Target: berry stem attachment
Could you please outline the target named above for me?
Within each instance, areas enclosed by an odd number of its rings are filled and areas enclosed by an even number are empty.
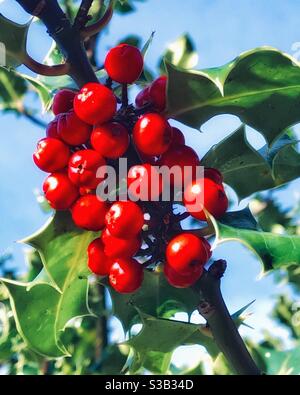
[[[122,103],[122,108],[127,108],[128,106],[128,85],[126,84],[122,84],[122,99],[121,97]]]
[[[200,298],[198,309],[199,313],[205,318],[215,340],[217,344],[234,371],[239,375],[261,375],[262,373],[255,363],[246,347],[230,314],[223,299],[220,288],[220,276],[215,276],[213,271],[205,271],[193,288],[199,294]]]

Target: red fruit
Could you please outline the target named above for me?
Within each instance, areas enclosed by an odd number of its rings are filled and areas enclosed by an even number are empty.
[[[52,138],[60,139],[59,135],[58,134],[57,127],[58,129],[58,123],[60,116],[61,115],[57,115],[48,125],[46,131],[46,136]]]
[[[109,280],[110,284],[117,292],[122,293],[131,293],[137,290],[141,285],[143,281],[143,270],[142,265],[138,263],[135,259],[119,259],[114,260],[111,266],[109,276]]]
[[[207,246],[207,242],[202,238],[200,238],[190,233],[182,233],[172,239],[169,243],[166,250],[166,257],[168,265],[174,270],[180,274],[185,275],[191,275],[194,273],[196,275],[200,272],[199,266],[203,266],[208,260]]]
[[[136,96],[135,101],[135,103],[137,108],[141,108],[151,103],[150,99],[149,90],[150,87],[149,86],[145,88]]]
[[[51,207],[57,210],[65,210],[69,209],[74,202],[79,196],[78,190],[71,182],[68,177],[65,173],[53,173],[47,177],[43,184],[43,189],[46,199],[49,203]]]
[[[116,258],[118,257],[129,258],[134,256],[140,248],[142,243],[140,236],[135,236],[129,239],[123,239],[112,236],[106,228],[102,233],[101,238],[103,242],[104,246],[104,250],[105,254],[109,257]]]
[[[91,143],[94,149],[98,152],[103,156],[112,159],[116,159],[122,156],[126,151],[129,145],[130,140],[129,135],[127,130],[122,124],[115,122],[111,122],[101,125],[96,125],[91,136]]]
[[[175,271],[170,265],[166,264],[164,266],[164,273],[169,284],[177,288],[187,288],[193,285],[201,276],[203,272],[203,266],[198,265],[198,269],[196,273],[193,272],[187,275],[183,275]]]
[[[185,139],[184,135],[178,128],[174,127],[172,127],[173,132],[172,145],[172,146],[181,145],[185,145]]]
[[[166,106],[166,100],[167,92],[166,94],[167,84],[167,77],[165,76],[161,76],[158,78],[150,85],[149,92],[150,101],[158,111],[162,111],[165,110]]]
[[[69,89],[62,89],[55,94],[53,101],[52,110],[55,115],[67,112],[73,108],[73,103],[75,95],[76,97],[76,92]]]
[[[144,224],[144,218],[143,213],[141,209],[136,203],[129,201],[120,201],[113,204],[110,208],[106,215],[105,220],[107,228],[111,235],[115,236],[120,238],[129,239],[137,235],[141,231]]]
[[[99,183],[103,181],[103,178],[97,178],[96,174],[98,169],[102,166],[106,165],[105,159],[97,152],[93,150],[88,149],[86,150],[80,150],[74,153],[71,158],[69,162],[69,167],[68,174],[70,179],[73,183],[79,187],[83,187],[91,189],[96,189]]]
[[[222,185],[223,181],[223,177],[220,171],[214,168],[205,168],[204,171],[204,177],[212,180],[218,184]]]
[[[74,110],[77,116],[83,121],[89,124],[93,125],[98,123],[102,123],[110,121],[116,113],[117,105],[116,97],[110,89],[99,83],[87,83],[74,98]]]
[[[202,221],[206,221],[206,216],[203,207],[213,216],[217,219],[224,215],[228,207],[228,200],[225,192],[223,186],[218,184],[214,181],[208,178],[199,179],[189,185],[186,189],[184,193],[184,203],[188,212],[194,217]]]
[[[61,170],[67,166],[70,156],[70,151],[67,145],[66,145],[61,141],[57,139],[51,138],[45,138],[40,140],[37,144],[37,148],[33,155],[33,159],[35,164],[42,170],[49,173],[54,172]]]
[[[192,176],[192,180],[196,174],[196,167],[200,165],[200,160],[196,152],[191,148],[187,146],[183,145],[178,145],[174,146],[172,145],[168,151],[162,155],[159,161],[159,166],[166,166],[171,169],[174,165],[178,167],[178,171],[174,172],[175,176],[171,176],[171,180],[170,181],[171,185],[175,185],[177,187],[183,187],[185,182],[190,180],[188,177]],[[185,167],[189,167],[191,169],[185,169]]]
[[[152,156],[158,156],[162,154],[167,151],[171,143],[172,139],[172,128],[164,117],[156,113],[149,113],[141,116],[135,125],[133,131],[133,139],[136,146],[138,150],[144,154]]]
[[[86,143],[90,136],[92,131],[92,127],[78,118],[73,110],[63,114],[59,117],[57,127],[57,131],[59,138],[69,145],[75,146],[80,145]]]
[[[89,244],[87,251],[88,255],[88,266],[91,271],[95,274],[101,276],[105,276],[109,274],[111,263],[112,263],[110,259],[105,255],[104,248],[103,244],[100,238],[97,238]]]
[[[157,171],[156,167],[154,167],[150,164],[147,163],[142,165],[136,165],[130,168],[128,174],[127,180],[127,184],[129,196],[132,199],[130,200],[155,201],[159,200],[159,197],[162,192],[162,175]]]
[[[105,225],[105,215],[109,207],[108,203],[103,201],[99,200],[96,195],[87,195],[80,197],[72,207],[71,209],[72,215],[73,220],[76,226],[80,228],[92,231],[98,231],[103,229]]]
[[[106,57],[104,65],[106,71],[111,79],[117,82],[125,84],[130,84],[137,80],[142,72],[144,63],[142,54],[139,49],[133,46],[126,44],[120,44],[109,51]]]

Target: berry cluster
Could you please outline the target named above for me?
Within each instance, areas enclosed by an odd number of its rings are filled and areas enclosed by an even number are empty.
[[[102,234],[88,246],[88,266],[95,275],[108,276],[111,285],[117,292],[130,293],[138,289],[142,283],[144,268],[151,269],[164,262],[164,272],[169,283],[176,287],[189,287],[201,276],[204,266],[211,257],[211,250],[208,241],[190,232],[183,232],[173,209],[172,202],[161,202],[157,201],[164,187],[163,180],[159,177],[154,189],[151,179],[155,171],[154,165],[163,165],[170,168],[176,165],[183,169],[186,165],[194,168],[201,163],[194,149],[185,145],[185,137],[180,130],[171,126],[163,114],[166,106],[167,77],[161,76],[137,95],[134,107],[127,102],[127,86],[139,78],[143,70],[143,58],[138,48],[123,43],[108,52],[105,61],[105,69],[108,75],[107,84],[88,83],[78,91],[63,89],[55,95],[52,108],[55,118],[47,127],[46,137],[39,141],[33,157],[35,163],[41,170],[50,173],[43,184],[44,194],[51,207],[57,210],[70,210],[75,226]],[[201,221],[206,221],[205,209],[218,219],[227,210],[228,202],[223,186],[222,175],[215,169],[205,169],[204,178],[194,180],[184,191],[184,203],[189,214]],[[139,182],[139,201],[107,201],[96,195],[96,187],[105,179],[97,177],[97,169],[114,164],[122,156],[127,157],[132,164],[127,176],[127,189]],[[113,81],[122,85],[123,94],[121,99],[116,96],[112,88]],[[195,207],[193,203],[200,194],[204,204]],[[176,184],[178,179],[172,178],[171,184]]]

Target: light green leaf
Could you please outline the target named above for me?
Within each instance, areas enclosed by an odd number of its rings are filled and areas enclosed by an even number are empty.
[[[32,282],[26,283],[15,282],[7,279],[2,280],[9,292],[12,307],[18,330],[30,348],[40,354],[53,358],[67,354],[65,347],[61,344],[60,335],[72,318],[91,314],[87,304],[88,280],[89,271],[87,267],[87,258],[86,251],[88,244],[97,236],[92,232],[88,232],[77,229],[72,222],[70,214],[66,212],[57,212],[41,230],[23,241],[35,248],[40,254],[44,268]]]
[[[143,326],[140,332],[125,343],[134,349],[134,356],[132,364],[131,373],[135,372],[145,365],[145,362],[148,358],[147,367],[154,366],[157,372],[165,373],[168,369],[172,353],[179,346],[185,344],[200,344],[207,348],[211,355],[217,355],[217,349],[213,340],[207,333],[204,326],[171,320],[156,318],[138,311],[142,320]],[[151,355],[154,359],[151,366],[150,359]],[[159,360],[160,364],[154,363]],[[162,357],[165,353],[165,358]]]
[[[283,351],[277,351],[263,347],[259,347],[258,351],[261,355],[267,367],[267,374],[272,375],[300,375],[300,351],[299,346],[291,350]]]
[[[30,25],[32,20],[27,23],[23,25],[17,24],[6,18],[0,13],[0,41],[1,45],[0,49],[1,53],[1,57],[0,62],[1,66],[12,67],[16,67],[22,64],[25,58],[26,54],[26,45],[27,37]]]
[[[138,318],[137,308],[143,312],[156,317],[162,317],[167,318],[172,316],[179,311],[191,314],[196,308],[198,301],[197,295],[190,289],[180,289],[170,286],[167,282],[163,273],[151,272],[145,271],[144,281],[142,286],[136,293],[130,294],[122,294],[118,293],[109,286],[109,291],[112,299],[113,307],[113,313],[121,322],[125,331],[128,331],[136,318]]]
[[[186,69],[190,69],[195,68],[197,64],[199,59],[197,52],[196,52],[194,44],[191,38],[188,34],[184,34],[175,41],[170,44],[164,54],[159,66],[162,73],[166,72],[165,71],[165,61],[179,68]]]
[[[16,72],[15,74],[28,82],[38,94],[41,102],[43,111],[49,111],[52,103],[52,96],[50,88],[47,86],[37,78],[32,77],[27,75]]]
[[[168,90],[168,106],[167,115],[194,128],[199,128],[207,121],[218,114],[230,114],[238,116],[242,121],[261,132],[269,143],[273,143],[283,132],[286,128],[300,121],[300,70],[299,63],[289,56],[269,47],[263,47],[243,53],[233,61],[221,67],[199,71],[184,71],[168,63],[166,64],[169,77]]]
[[[270,150],[268,145],[257,151],[249,144],[246,137],[245,126],[243,125],[209,150],[202,160],[204,166],[217,168],[223,173],[225,183],[231,186],[235,191],[240,199],[242,199],[256,192],[274,188],[284,184],[300,176],[300,155],[295,149],[291,140],[284,136],[277,141]]]
[[[260,260],[263,266],[264,272],[289,266],[295,264],[300,264],[300,236],[279,235],[271,233],[239,228],[228,226],[216,221],[211,217],[210,217],[216,233],[216,239],[214,245],[216,247],[224,242],[235,241],[242,243],[256,254]]]
[[[25,94],[27,90],[26,81],[25,83],[24,78],[13,71],[0,66],[0,110],[14,110],[19,111],[22,107],[22,102]]]

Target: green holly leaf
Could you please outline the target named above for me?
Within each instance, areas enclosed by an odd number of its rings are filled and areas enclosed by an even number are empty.
[[[216,235],[216,239],[214,244],[214,248],[225,242],[236,241],[243,244],[257,255],[263,266],[263,273],[267,272],[273,269],[278,269],[296,264],[300,264],[300,236],[281,235],[265,232],[261,232],[250,229],[243,229],[229,226],[216,221],[214,218],[210,217],[211,222],[215,229]]]
[[[213,340],[207,333],[205,326],[158,318],[143,313],[139,311],[143,326],[140,332],[125,343],[134,349],[134,355],[131,367],[131,374],[146,366],[144,365],[147,360],[147,367],[155,367],[155,373],[166,373],[168,369],[173,351],[181,345],[188,344],[200,344],[207,348],[211,355],[215,355],[217,352],[216,346]],[[152,362],[149,361],[152,356]]]
[[[258,350],[263,360],[267,367],[267,374],[272,375],[300,375],[300,351],[299,346],[293,349],[285,351],[278,351],[270,349],[263,347],[259,347]]]
[[[60,291],[67,291],[71,283],[78,281],[87,282],[87,277],[90,273],[87,264],[87,259],[86,250],[90,242],[98,236],[98,234],[78,229],[74,224],[69,212],[56,212],[54,216],[39,230],[35,233],[27,238],[24,239],[20,242],[28,244],[37,250],[40,254],[45,270],[52,281]]]
[[[226,113],[238,116],[243,122],[251,126],[263,134],[269,143],[273,143],[282,133],[284,129],[299,122],[300,114],[298,110],[300,106],[300,67],[295,59],[272,48],[264,47],[243,53],[233,61],[221,67],[199,71],[187,71],[180,69],[169,63],[166,64],[169,79],[168,88],[168,104],[167,115],[194,128],[199,128],[207,121],[217,115]]]
[[[27,23],[23,25],[17,24],[6,18],[0,13],[0,44],[1,42],[0,51],[0,65],[8,67],[16,67],[22,64],[26,56],[26,45],[27,37],[29,29],[32,19]]]
[[[217,168],[221,171],[224,177],[224,182],[232,187],[235,191],[240,199],[242,199],[256,192],[273,188],[286,183],[300,176],[300,168],[299,161],[300,155],[293,146],[294,142],[285,135],[276,142],[270,150],[268,145],[257,151],[248,143],[246,136],[245,126],[243,125],[209,150],[202,160],[204,166]]]
[[[184,69],[190,69],[195,68],[197,64],[199,59],[193,42],[191,38],[188,34],[183,34],[185,35],[180,36],[177,40],[170,44],[164,54],[159,64],[159,67],[162,73],[166,73],[165,65],[165,61],[178,67]]]
[[[32,282],[26,283],[17,282],[6,279],[1,279],[9,292],[11,304],[18,330],[21,335],[31,349],[40,354],[54,358],[69,354],[60,339],[60,335],[72,318],[91,314],[87,304],[88,280],[89,271],[87,267],[86,250],[89,243],[96,237],[95,233],[80,230],[75,227],[68,212],[57,212],[47,223],[43,228],[28,238],[22,241],[32,246],[39,252],[43,265],[43,269],[40,273]]]
[[[26,83],[22,77],[14,72],[0,66],[0,110],[13,110],[18,111],[22,109],[22,104],[27,88]]]
[[[258,225],[249,208],[250,207],[247,207],[243,209],[243,210],[231,212],[227,212],[219,221],[223,224],[233,227],[245,229],[260,230]]]
[[[128,331],[132,325],[139,316],[137,310],[137,308],[143,312],[156,317],[160,317],[169,318],[179,311],[191,314],[196,308],[198,301],[197,295],[190,289],[180,289],[170,286],[167,282],[163,273],[145,271],[143,284],[139,290],[132,294],[122,294],[118,293],[109,286],[109,291],[112,299],[113,309],[113,313],[121,322],[125,331]],[[107,281],[103,280],[103,283],[107,285]]]

